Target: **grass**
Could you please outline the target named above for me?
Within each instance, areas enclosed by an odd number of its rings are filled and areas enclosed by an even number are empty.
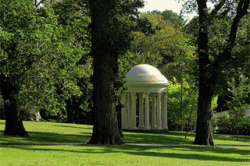
[[[204,146],[192,145],[195,136],[192,132],[187,139],[184,138],[185,134],[184,132],[170,132],[166,134],[154,134],[138,133],[124,132],[124,143],[131,143],[156,144],[178,144],[171,146],[161,146],[157,145],[153,146],[145,145],[146,146],[127,145],[123,146],[103,145],[90,145],[86,144],[90,139],[92,131],[92,125],[86,125],[72,124],[49,122],[24,122],[24,125],[31,137],[24,138],[4,136],[2,135],[5,127],[5,121],[0,120],[0,143],[80,143],[82,144],[59,145],[54,146],[42,145],[23,146],[17,145],[1,145],[0,150],[0,165],[54,165],[139,165],[249,165],[250,153],[250,146]],[[240,136],[240,140],[236,142],[236,136],[228,135],[214,135],[214,140],[215,144],[249,144],[249,136]]]

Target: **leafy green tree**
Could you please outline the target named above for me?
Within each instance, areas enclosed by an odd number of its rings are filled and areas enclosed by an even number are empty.
[[[232,118],[233,123],[236,125],[237,137],[237,141],[239,138],[239,129],[242,125],[243,120],[244,122],[244,117],[246,110],[247,105],[245,101],[244,100],[247,96],[249,88],[247,81],[248,78],[243,76],[244,75],[240,75],[240,78],[238,84],[234,78],[232,78],[228,83],[230,88],[228,90],[232,93],[231,100],[231,101],[227,103],[230,110],[230,114]]]
[[[224,75],[223,72],[226,67],[227,69],[227,64],[232,56],[233,49],[235,44],[236,36],[239,27],[239,23],[242,18],[248,13],[250,0],[242,0],[230,2],[225,0],[217,1],[212,1],[215,5],[214,9],[210,12],[207,6],[207,0],[191,0],[186,2],[186,9],[196,10],[199,14],[199,33],[197,42],[198,44],[199,71],[198,75],[199,89],[198,103],[197,116],[197,120],[196,135],[195,139],[194,144],[205,145],[214,145],[212,134],[212,111],[211,102],[214,95],[217,95],[217,92],[221,89],[219,85]],[[213,48],[216,46],[210,47],[209,46],[213,39],[209,34],[212,28],[211,23],[216,20],[218,13],[225,15],[232,15],[232,22],[230,22],[228,34],[224,42],[222,42],[223,46],[214,53]],[[220,39],[220,36],[215,36]],[[224,29],[224,27],[220,27]]]
[[[177,82],[176,78],[174,76],[174,81],[170,83],[168,90],[168,121],[173,124],[174,129],[176,125],[174,124],[180,125],[178,126],[184,125],[185,131],[189,131],[193,129],[196,122],[196,117],[197,99],[198,95],[197,91],[197,87],[187,82],[187,81],[184,77],[182,84],[183,91],[181,95],[181,83]],[[182,104],[181,101],[181,99],[182,100]],[[182,99],[181,98],[182,95]]]
[[[72,0],[65,0],[54,4],[53,7],[55,14],[59,16],[58,20],[58,24],[63,26],[64,29],[71,29],[70,33],[72,33],[75,37],[75,42],[81,44],[84,49],[87,50],[90,50],[90,39],[89,28],[90,20],[89,13],[89,9],[86,1]],[[82,55],[80,60],[77,62],[77,66],[83,71],[80,77],[75,77],[77,84],[80,89],[82,93],[80,96],[74,96],[64,101],[66,102],[67,120],[68,123],[78,123],[79,121],[78,119],[80,115],[89,114],[90,108],[92,104],[92,100],[91,99],[93,87],[90,82],[90,78],[93,72],[92,69],[92,58],[89,54],[89,51]],[[61,84],[57,86],[59,94],[60,92],[60,88],[64,86]]]
[[[72,95],[79,95],[80,93],[79,89],[76,85],[74,77],[80,74],[79,70],[76,66],[76,62],[81,58],[81,56],[85,51],[80,45],[74,42],[74,36],[68,34],[68,30],[64,30],[57,22],[57,16],[52,12],[51,3],[46,3],[46,9],[36,9],[35,5],[23,0],[21,1],[1,1],[0,28],[1,26],[0,33],[1,47],[0,51],[1,59],[1,83],[2,89],[8,89],[1,92],[5,101],[6,129],[5,129],[4,135],[27,136],[29,135],[24,129],[20,115],[20,107],[24,107],[32,102],[33,102],[37,109],[44,107],[52,111],[57,111],[64,108],[64,100],[68,98]],[[63,95],[56,95],[56,89],[54,85],[60,82],[64,84]]]
[[[249,33],[247,30],[249,26],[250,18],[249,13],[240,20],[235,41],[235,44],[232,50],[232,57],[228,58],[228,62],[225,64],[226,68],[223,69],[223,75],[221,75],[219,83],[221,87],[219,91],[218,106],[216,111],[219,112],[223,110],[228,110],[226,102],[230,100],[229,95],[227,81],[228,78],[235,77],[236,80],[240,76],[231,71],[232,67],[236,70],[240,67],[244,70],[244,75],[249,75],[249,59],[250,59],[248,51],[249,45],[246,41],[248,40],[247,37]],[[209,42],[208,44],[210,55],[211,56],[218,54],[224,47],[226,42],[229,35],[231,23],[233,22],[234,14],[227,14],[228,10],[223,10],[225,11],[221,13],[217,13],[213,20],[210,24],[208,34],[209,32]],[[195,39],[193,42],[196,46],[198,44],[197,42],[199,31],[199,16],[195,16],[190,22],[185,25],[185,32],[194,35]],[[211,13],[211,10],[208,11]]]
[[[130,53],[131,54],[138,57],[137,59],[137,63],[148,63],[155,66],[160,69],[163,74],[170,80],[172,80],[172,77],[176,77],[180,83],[181,67],[179,62],[184,62],[186,66],[183,66],[183,73],[191,73],[193,69],[192,69],[195,65],[195,61],[196,57],[195,50],[196,48],[189,44],[191,37],[176,29],[170,24],[164,20],[162,16],[158,14],[147,13],[145,14],[141,14],[141,18],[145,18],[148,19],[155,29],[155,33],[148,36],[141,32],[133,32],[132,35],[134,39],[131,46]]]
[[[179,15],[170,10],[166,10],[161,12],[161,11],[154,10],[151,12],[150,13],[161,15],[163,20],[167,21],[169,23],[176,29],[182,29],[184,26],[185,22],[183,18]]]
[[[197,103],[198,95],[198,86],[196,86],[194,82],[191,82],[195,80],[188,77],[183,79],[182,85],[183,91],[182,93],[181,90],[181,83],[178,83],[174,76],[174,81],[170,83],[168,90],[168,120],[174,125],[175,123],[180,126],[180,125],[184,125],[184,129],[186,133],[185,139],[187,136],[189,131],[194,130],[195,128],[197,117],[197,111],[198,101]],[[218,96],[214,96],[212,100],[212,107],[214,110],[217,106],[217,102]],[[182,99],[181,98],[182,95]]]

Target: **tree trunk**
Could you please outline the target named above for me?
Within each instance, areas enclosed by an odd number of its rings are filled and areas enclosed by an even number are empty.
[[[196,136],[193,144],[202,145],[214,145],[212,133],[213,129],[212,124],[212,109],[211,105],[212,95],[209,95],[209,92],[203,89],[203,91],[199,89],[198,106],[197,117]]]
[[[74,99],[75,101],[74,95],[72,98],[65,101],[67,106],[66,105],[67,117],[67,123],[73,123],[74,125],[75,121],[75,111],[74,102],[75,104]]]
[[[77,125],[79,122],[79,109],[80,109],[78,105],[77,107],[75,107],[74,121]]]
[[[75,118],[74,114],[74,110],[70,109],[72,108],[67,107],[67,123],[75,123],[74,116]]]
[[[116,107],[115,92],[114,83],[115,79],[114,68],[115,63],[117,63],[115,60],[115,56],[112,49],[112,45],[110,41],[112,37],[109,29],[111,17],[111,10],[114,6],[115,1],[109,0],[105,1],[101,0],[91,0],[90,3],[91,25],[91,32],[92,40],[91,38],[93,59],[94,72],[93,76],[94,78],[93,82],[94,88],[94,100],[93,121],[94,119],[93,133],[90,141],[88,142],[91,144],[123,144],[122,140],[119,133]]]
[[[212,72],[210,68],[209,70],[209,66],[211,66],[211,62],[209,58],[208,49],[208,24],[207,26],[208,14],[207,10],[206,1],[204,0],[197,0],[198,5],[199,17],[199,33],[198,42],[199,64],[199,90],[198,103],[197,118],[196,135],[195,139],[194,144],[203,145],[214,145],[213,141],[212,132],[212,110],[211,103],[216,82],[216,77],[212,75]]]
[[[2,94],[4,101],[7,101],[7,103],[5,103],[5,114],[6,124],[5,128],[4,135],[15,136],[29,136],[24,127],[22,121],[20,117],[20,112],[17,101],[18,99],[18,91],[11,83],[9,79],[2,74],[1,75],[1,85],[3,90],[4,88],[4,91],[2,91]]]

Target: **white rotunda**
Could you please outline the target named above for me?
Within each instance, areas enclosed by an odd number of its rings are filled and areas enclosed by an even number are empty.
[[[167,91],[168,81],[161,73],[158,69],[153,66],[146,64],[142,64],[134,67],[128,72],[125,79],[128,88],[125,93],[122,99],[122,103],[126,106],[122,110],[122,128],[125,130],[168,130],[167,119]]]

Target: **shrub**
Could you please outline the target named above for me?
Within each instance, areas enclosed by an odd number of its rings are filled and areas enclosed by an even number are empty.
[[[222,113],[217,119],[216,126],[218,127],[217,132],[217,133],[222,134],[231,134],[232,132],[232,126],[231,119],[228,113],[226,112]]]
[[[229,112],[223,112],[219,117],[215,118],[215,122],[216,130],[215,128],[216,133],[221,134],[237,134],[237,126],[233,118],[235,117],[229,117],[231,116],[227,113]],[[242,135],[250,135],[250,117],[246,117],[248,118],[243,118],[240,123],[239,130],[239,134]]]
[[[250,119],[249,115],[246,119],[245,117],[244,120],[243,119],[242,124],[240,128],[239,129],[239,134],[244,135],[250,135]]]

